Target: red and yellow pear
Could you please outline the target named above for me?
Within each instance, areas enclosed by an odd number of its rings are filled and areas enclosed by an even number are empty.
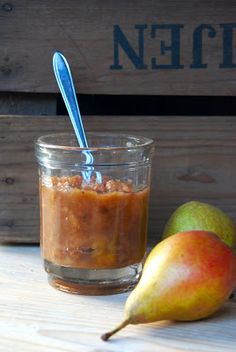
[[[127,325],[132,324],[148,323],[162,320],[191,321],[201,319],[210,316],[218,310],[228,298],[235,286],[236,282],[236,258],[231,248],[222,241],[214,234],[210,232],[194,230],[196,231],[182,232],[169,237],[156,245],[149,255],[145,263],[142,276],[138,284],[128,298],[125,307],[125,316],[124,321],[113,330],[103,335],[101,339],[106,340],[115,333]]]

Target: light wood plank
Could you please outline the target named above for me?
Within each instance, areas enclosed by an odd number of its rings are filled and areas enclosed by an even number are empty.
[[[177,117],[157,116],[148,117],[136,116],[132,117],[120,116],[105,117],[99,116],[85,116],[84,121],[86,130],[136,134],[153,138],[156,142],[156,148],[153,162],[152,185],[150,208],[149,244],[156,243],[160,238],[165,223],[173,210],[182,203],[195,199],[208,202],[223,209],[236,220],[236,128],[235,117],[199,117],[181,116]],[[41,117],[1,116],[0,121],[0,146],[1,150],[0,163],[0,241],[22,242],[37,242],[39,238],[38,219],[39,215],[37,189],[37,165],[35,160],[33,143],[39,135],[72,130],[68,117]]]
[[[49,1],[35,0],[13,0],[9,3],[2,3],[0,10],[0,29],[1,33],[0,50],[0,91],[37,92],[58,92],[52,70],[52,56],[55,50],[60,50],[66,55],[72,67],[78,92],[92,94],[130,94],[195,95],[236,95],[235,78],[235,54],[233,49],[235,45],[235,29],[230,33],[222,24],[235,24],[236,8],[235,1],[229,0],[225,1],[181,0],[154,1],[150,0],[115,1],[105,0],[101,3],[97,0],[82,1],[68,0],[53,0]],[[114,62],[114,26],[118,26],[127,39],[133,51],[139,56],[138,31],[134,25],[145,25],[143,32],[143,62],[146,68],[140,69],[134,65],[124,50],[119,45],[119,64],[124,67],[120,70],[110,69]],[[203,30],[202,39],[202,47],[194,49],[193,34],[197,27],[207,24],[212,27],[210,36],[207,29]],[[170,29],[163,29],[157,30],[152,39],[153,25],[180,25],[180,38],[176,37],[171,43]],[[166,65],[171,64],[171,57],[172,53],[168,48],[175,44],[174,54],[177,67],[152,69],[152,58],[156,59],[157,64]],[[196,50],[202,53],[202,65],[208,65],[204,68],[193,68],[193,54]],[[221,68],[224,56],[230,63],[231,33],[233,38],[232,43],[232,65]],[[223,54],[223,37],[227,48]],[[166,42],[162,46],[161,41]]]
[[[146,325],[130,326],[123,330],[108,343],[100,341],[100,335],[119,322],[123,317],[124,304],[128,294],[98,297],[88,296],[79,296],[62,293],[50,287],[47,282],[46,275],[42,269],[39,253],[39,248],[28,246],[0,246],[0,281],[1,289],[0,312],[0,351],[9,352],[16,350],[20,352],[102,352],[115,352],[119,351],[140,352],[152,351],[157,352],[178,352],[182,351],[195,352],[220,352],[225,351],[234,352],[236,348],[236,303],[231,301],[226,303],[222,309],[214,317],[201,321],[189,323],[177,323],[165,321]]]

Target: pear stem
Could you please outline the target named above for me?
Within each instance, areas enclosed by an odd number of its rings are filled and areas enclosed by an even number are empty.
[[[123,328],[129,324],[130,324],[130,319],[126,319],[120,323],[117,327],[110,331],[102,335],[101,338],[104,341],[106,341],[113,335]]]

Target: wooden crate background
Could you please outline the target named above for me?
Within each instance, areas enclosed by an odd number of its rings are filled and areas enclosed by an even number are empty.
[[[74,72],[76,84],[80,93],[104,94],[205,95],[227,95],[236,93],[235,78],[231,71],[236,67],[234,63],[236,3],[232,0],[177,0],[156,1],[150,0],[122,0],[118,1],[106,0],[66,0],[13,0],[9,2],[0,1],[0,24],[1,28],[0,57],[0,91],[54,93],[57,89],[51,68],[51,57],[55,50],[62,50],[70,61]],[[121,69],[111,69],[115,62],[114,46],[116,41],[121,40],[121,33],[117,33],[118,27],[130,44],[126,52],[119,46],[119,64]],[[135,65],[128,56],[127,51],[132,57],[132,49],[140,58],[139,51],[143,47],[143,59]],[[167,49],[161,50],[161,41],[165,42],[164,47],[172,45],[170,25],[174,32],[174,48],[172,52]],[[160,65],[170,65],[170,68],[152,69],[152,58]],[[198,34],[202,30],[202,45],[198,46],[201,40]],[[168,26],[161,29],[155,26]],[[139,32],[141,37],[139,46]],[[170,58],[173,52],[174,58]]]
[[[236,56],[235,49],[236,27],[236,3],[232,1],[123,1],[93,1],[58,0],[44,1],[14,0],[10,2],[0,1],[0,181],[0,241],[11,242],[37,242],[39,238],[39,220],[37,186],[37,170],[32,143],[40,135],[56,131],[71,130],[68,117],[57,116],[57,97],[58,91],[52,71],[51,58],[55,50],[61,50],[70,61],[77,91],[84,94],[94,94],[121,95],[141,95],[214,96],[236,96]],[[236,220],[235,192],[236,188],[236,124],[234,116],[176,116],[158,116],[158,106],[156,116],[84,116],[86,130],[127,132],[140,134],[156,139],[156,150],[154,159],[150,208],[149,243],[155,243],[160,238],[165,221],[176,207],[186,201],[196,199],[209,202],[225,210]],[[172,45],[172,50],[167,48]]]

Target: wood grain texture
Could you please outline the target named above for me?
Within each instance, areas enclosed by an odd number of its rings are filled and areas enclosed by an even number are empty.
[[[195,199],[208,202],[221,208],[236,220],[236,128],[235,117],[198,117],[136,116],[132,117],[118,116],[107,117],[97,116],[85,116],[84,120],[86,131],[108,131],[137,134],[153,138],[157,144],[153,161],[151,201],[150,202],[149,243],[156,243],[160,238],[165,223],[174,209],[184,202]],[[37,242],[39,238],[39,220],[37,178],[37,167],[34,154],[34,142],[38,136],[54,132],[71,131],[71,125],[68,117],[56,117],[36,116],[32,117],[12,116],[0,116],[0,123],[0,233],[0,241],[15,242]]]
[[[232,301],[226,303],[220,311],[209,319],[188,323],[177,323],[166,321],[144,325],[129,325],[109,342],[101,342],[100,335],[116,325],[123,317],[124,304],[128,294],[101,297],[71,295],[57,291],[48,285],[42,266],[39,254],[39,248],[27,246],[0,246],[0,277],[1,289],[0,312],[0,351],[11,352],[15,350],[19,352],[113,352],[121,351],[134,352],[178,352],[182,351],[195,352],[234,352],[236,348],[236,303]]]
[[[37,92],[54,92],[58,91],[52,71],[52,55],[55,50],[60,50],[66,55],[72,67],[78,92],[82,93],[103,94],[204,95],[236,95],[234,60],[236,61],[234,51],[232,55],[232,67],[220,68],[223,58],[223,28],[219,24],[226,24],[235,23],[236,9],[235,1],[171,0],[166,1],[140,0],[125,1],[97,0],[82,1],[72,0],[42,0],[13,0],[8,3],[0,0],[0,91]],[[115,24],[119,26],[130,44],[134,52],[139,55],[138,48],[138,31],[134,25],[147,25],[144,31],[144,63],[147,69],[137,69],[122,48],[119,49],[120,63],[124,69],[116,70],[111,70],[110,66],[114,64],[114,41],[113,32]],[[180,34],[180,40],[174,39],[175,45],[179,46],[181,68],[153,69],[151,64],[152,58],[156,58],[158,64],[171,64],[171,52],[164,48],[172,45],[170,38],[170,30],[158,30],[152,39],[152,25],[165,24],[181,25]],[[214,33],[213,37],[208,37],[208,29],[203,30],[202,47],[197,51],[202,51],[202,63],[206,68],[191,68],[193,61],[193,31],[202,24],[212,25]],[[225,58],[230,61],[230,49],[225,54]],[[227,41],[228,45],[231,39],[229,34]],[[232,47],[236,46],[233,38]],[[160,42],[165,41],[164,46]]]

